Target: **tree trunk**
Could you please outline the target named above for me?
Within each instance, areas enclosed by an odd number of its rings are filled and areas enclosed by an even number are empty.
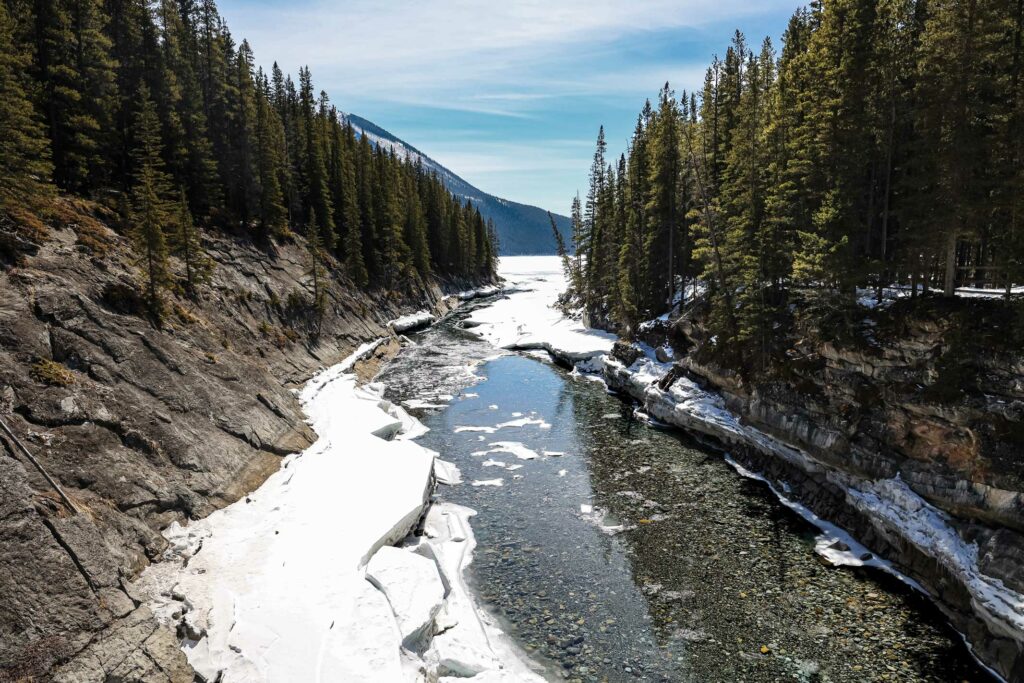
[[[955,231],[951,230],[947,236],[946,253],[946,257],[943,292],[944,296],[951,297],[955,295],[955,282],[956,268],[957,246],[957,235]]]

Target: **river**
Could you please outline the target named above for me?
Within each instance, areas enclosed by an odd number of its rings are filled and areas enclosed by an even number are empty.
[[[557,367],[536,353],[503,353],[460,327],[472,307],[421,333],[380,372],[390,400],[407,405],[431,430],[418,441],[461,468],[463,484],[439,487],[438,498],[476,509],[472,524],[478,544],[468,578],[480,602],[553,680],[612,681],[990,681],[932,604],[894,578],[875,569],[827,567],[814,552],[815,529],[776,499],[764,484],[738,475],[721,453],[637,418],[633,405],[609,394],[601,382]]]

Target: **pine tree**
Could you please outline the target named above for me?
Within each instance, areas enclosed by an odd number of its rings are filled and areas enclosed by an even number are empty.
[[[643,293],[646,289],[647,258],[643,248],[646,242],[646,202],[648,173],[647,168],[647,121],[642,113],[638,119],[632,140],[627,168],[623,234],[619,250],[618,271],[621,316],[627,335],[631,335],[646,312]]]
[[[583,218],[577,235],[574,235],[574,247],[578,255],[582,258],[581,267],[583,274],[584,290],[580,292],[585,309],[589,312],[595,304],[596,293],[595,244],[599,243],[602,216],[600,215],[598,205],[604,188],[606,164],[605,159],[607,145],[603,126],[600,126],[590,171],[589,186]]]
[[[327,182],[327,173],[325,161],[325,151],[326,143],[321,134],[322,129],[318,124],[310,72],[308,67],[300,70],[300,112],[302,123],[304,165],[303,170],[306,185],[307,231],[319,230],[324,249],[331,251],[335,246],[335,227]],[[314,224],[312,217],[318,217],[318,223]]]
[[[284,171],[284,162],[280,155],[284,145],[284,130],[269,100],[269,86],[261,71],[260,85],[255,97],[256,113],[256,122],[255,129],[257,153],[257,180],[260,191],[258,212],[261,232],[264,239],[272,235],[280,235],[285,233],[287,216],[282,193],[280,179]]]
[[[571,236],[574,252],[572,259],[566,262],[566,276],[569,287],[570,299],[576,299],[578,303],[582,303],[583,294],[585,290],[584,275],[584,259],[583,248],[579,245],[587,243],[584,234],[585,228],[580,197],[578,193],[573,199],[571,207]]]
[[[659,95],[659,107],[652,126],[649,151],[649,182],[645,213],[648,220],[644,247],[648,255],[648,272],[651,278],[647,301],[650,306],[671,308],[675,289],[675,278],[677,274],[676,253],[679,241],[687,236],[679,233],[684,220],[681,186],[682,167],[679,135],[680,113],[673,93],[667,82]]]
[[[29,59],[15,44],[14,23],[8,14],[5,3],[0,3],[0,130],[4,130],[0,138],[0,207],[4,212],[24,215],[39,210],[54,193],[50,181],[52,169],[49,159],[49,149],[43,128],[25,91],[25,76]]]
[[[864,229],[867,213],[871,139],[871,131],[863,114],[863,104],[867,95],[875,15],[875,0],[833,0],[811,20],[817,23],[805,56],[808,73],[806,88],[799,101],[803,116],[797,135],[801,138],[798,154],[805,172],[800,180],[809,210],[811,231],[803,230],[796,255],[797,272],[809,278],[808,283],[825,286],[821,293],[852,299],[853,285],[861,278]]]
[[[222,192],[207,126],[202,93],[197,74],[198,41],[189,11],[176,0],[160,0],[159,11],[162,33],[163,78],[168,99],[167,105],[173,114],[176,129],[181,137],[175,146],[177,152],[172,159],[172,173],[185,184],[191,206],[202,215],[207,215],[220,205]]]
[[[106,5],[110,20],[107,26],[107,33],[112,41],[111,54],[117,64],[116,75],[116,103],[113,108],[114,130],[109,162],[113,190],[128,194],[135,183],[135,163],[132,154],[136,146],[134,127],[138,109],[138,92],[144,84],[151,93],[150,83],[156,76],[154,69],[159,60],[153,56],[156,49],[155,30],[148,4],[143,0],[107,0]]]
[[[89,192],[102,184],[107,168],[108,148],[114,99],[114,63],[111,57],[111,44],[104,31],[107,20],[97,0],[56,0],[34,3],[34,34],[36,38],[34,70],[40,85],[40,102],[48,124],[54,163],[54,178],[61,187],[74,192]]]
[[[167,244],[164,232],[168,219],[168,203],[169,179],[165,173],[160,151],[160,126],[155,107],[147,88],[144,84],[139,91],[139,107],[135,125],[136,140],[132,155],[135,161],[135,185],[132,191],[132,228],[131,233],[145,281],[146,299],[151,315],[159,322],[163,314],[163,289],[171,284]]]
[[[314,334],[318,335],[322,325],[323,316],[326,310],[325,282],[327,273],[324,266],[325,258],[325,247],[320,230],[316,229],[317,223],[315,209],[311,209],[309,220],[311,228],[306,237],[307,250],[310,258],[310,265],[309,274],[312,280],[313,292],[312,308],[314,320]]]
[[[345,244],[344,253],[346,271],[357,287],[366,287],[369,281],[369,273],[366,265],[362,226],[360,215],[356,165],[356,146],[353,129],[350,125],[345,125],[340,142],[339,177],[340,188],[337,207],[339,223]]]
[[[1003,281],[1007,299],[1011,296],[1013,283],[1024,282],[1024,0],[1007,0],[1002,4],[1003,30],[998,57],[1004,75],[999,89],[1003,94],[998,105],[1000,110],[998,134],[1000,138],[995,154],[998,177],[996,182],[997,220],[1004,230],[995,238],[997,254],[995,261]]]
[[[419,276],[423,278],[431,276],[431,266],[429,248],[427,244],[427,229],[426,220],[415,182],[416,170],[414,166],[406,179],[405,198],[405,219],[403,232],[404,240],[408,246],[411,253],[411,265]],[[478,241],[481,251],[477,254],[476,263],[477,267],[482,270],[485,257],[482,251],[483,244]],[[481,224],[480,231],[484,230]]]
[[[176,229],[173,242],[174,252],[182,261],[185,267],[185,289],[186,295],[193,299],[198,296],[198,287],[208,281],[213,267],[213,262],[207,255],[202,243],[199,231],[195,224],[184,189],[179,194]]]

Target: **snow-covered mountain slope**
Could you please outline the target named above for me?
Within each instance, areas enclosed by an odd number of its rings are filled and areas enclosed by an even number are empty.
[[[492,219],[497,229],[501,255],[555,254],[555,244],[546,210],[537,207],[518,203],[491,195],[475,187],[419,150],[374,123],[354,114],[342,114],[352,125],[358,135],[366,135],[373,144],[395,151],[400,156],[421,159],[424,166],[434,171],[442,178],[449,190],[455,195],[472,201],[484,217]],[[555,214],[555,220],[568,241],[569,221],[567,217]]]

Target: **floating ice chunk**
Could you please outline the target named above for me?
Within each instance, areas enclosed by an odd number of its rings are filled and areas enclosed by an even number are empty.
[[[447,408],[447,404],[443,403],[435,403],[421,399],[412,399],[403,402],[403,405],[410,410],[437,410]]]
[[[514,471],[522,468],[524,466],[520,464],[513,464],[511,465],[507,465],[506,468],[509,471]]]
[[[489,453],[500,452],[504,452],[512,454],[521,459],[527,460],[539,458],[538,452],[528,448],[519,442],[491,442]]]
[[[477,487],[489,486],[498,487],[503,486],[503,479],[497,478],[498,479],[482,480],[477,480],[472,482],[472,486]]]
[[[586,520],[596,525],[600,531],[609,535],[613,535],[632,527],[628,527],[621,522],[606,509],[585,504],[580,506],[581,512],[581,516]]]
[[[434,475],[436,480],[440,483],[447,485],[455,485],[462,482],[461,473],[458,467],[453,463],[436,458],[434,459]]]
[[[558,471],[558,475],[559,477],[563,477],[566,476],[567,472],[567,470],[566,469],[562,469]]]
[[[416,439],[427,433],[430,430],[416,418],[412,416],[403,408],[388,401],[382,401],[380,405],[381,409],[401,422],[401,426],[396,437],[409,440]]]
[[[476,393],[467,392],[462,395],[466,398],[476,398],[480,396],[478,395],[480,394]]]
[[[500,423],[495,427],[498,429],[517,427],[522,427],[530,425],[536,425],[542,429],[550,429],[551,425],[544,420],[539,418],[522,417],[522,418]]]
[[[445,596],[445,590],[435,562],[418,554],[387,545],[376,552],[366,567],[366,578],[387,597],[396,618],[404,645],[409,647],[432,635],[430,631],[436,614],[440,609]]]
[[[566,452],[558,451],[542,450],[543,455],[550,457],[560,457],[565,455]]]
[[[498,428],[487,426],[456,426],[453,431],[456,433],[471,432],[479,432],[489,434],[493,434]]]
[[[519,417],[523,416],[523,413],[521,412],[513,412],[512,415],[514,417]]]
[[[490,410],[498,410],[499,408],[499,406],[495,404],[488,405]]]
[[[488,459],[482,463],[482,466],[487,467],[491,467],[491,466],[504,468],[507,465],[504,462],[491,459]]]

